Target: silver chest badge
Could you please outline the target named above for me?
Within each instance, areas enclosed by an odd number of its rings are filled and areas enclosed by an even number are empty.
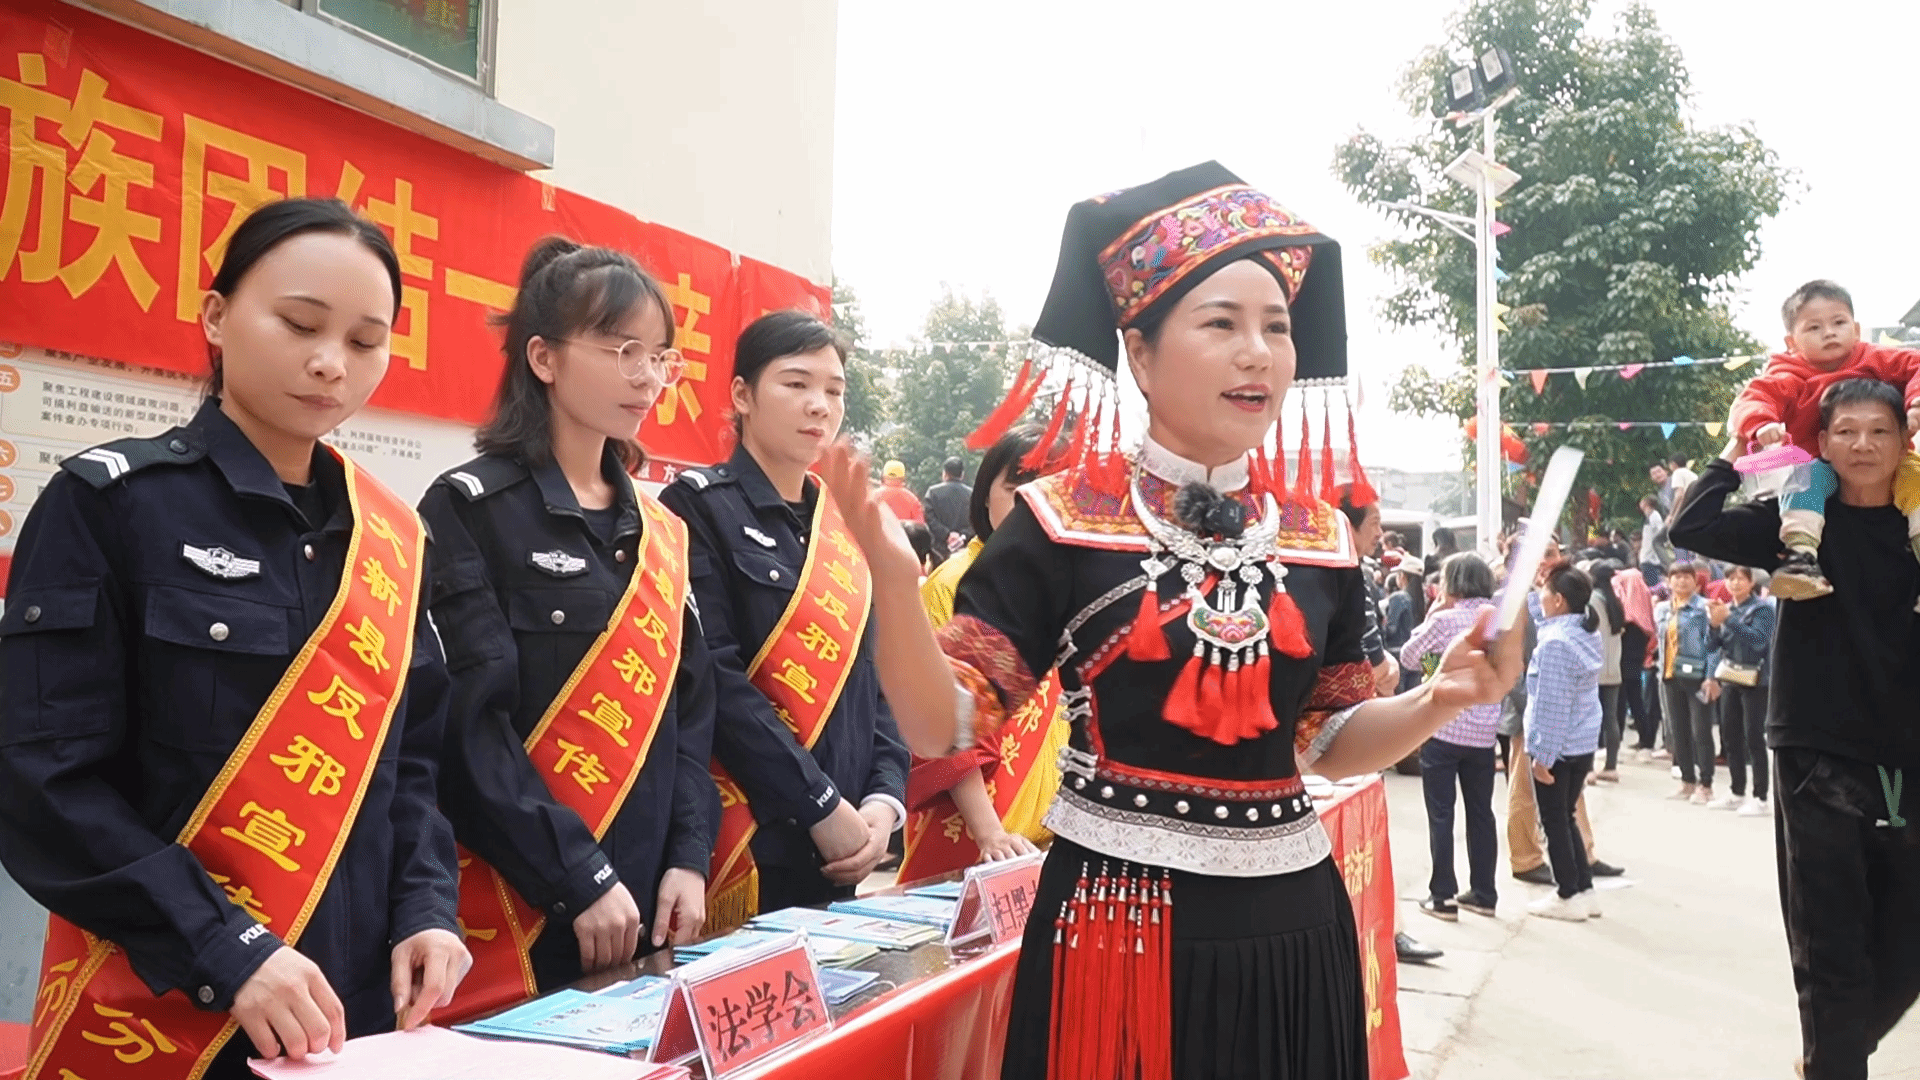
[[[587,566],[586,560],[557,549],[549,552],[532,552],[529,556],[530,564],[550,575],[557,577],[569,577],[584,573]]]
[[[777,541],[771,536],[752,526],[744,526],[743,531],[746,536],[766,548],[773,548],[777,546]]]
[[[183,544],[182,556],[198,569],[212,577],[223,580],[240,580],[261,576],[261,565],[258,560],[242,558],[222,546],[203,548]]]

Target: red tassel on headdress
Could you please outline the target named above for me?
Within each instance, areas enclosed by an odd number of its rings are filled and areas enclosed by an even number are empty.
[[[1350,400],[1348,406],[1348,425],[1352,500],[1352,506],[1363,507],[1377,501],[1378,495],[1369,482],[1362,467],[1357,447],[1356,423]]]
[[[1313,494],[1312,485],[1312,468],[1310,434],[1310,420],[1303,400],[1302,407],[1302,427],[1294,490],[1297,499],[1303,501],[1311,500]]]
[[[1087,457],[1093,443],[1092,431],[1096,427],[1098,418],[1098,406],[1092,388],[1088,388],[1085,398],[1079,411],[1072,441],[1060,460],[1066,468],[1084,467],[1088,464]]]
[[[1035,372],[1032,358],[1028,358],[1023,364],[1018,376],[1005,398],[964,442],[968,449],[978,451],[986,449],[997,442],[1030,405],[1044,379],[1045,371]]]
[[[1298,659],[1311,656],[1313,648],[1304,617],[1297,605],[1281,586],[1276,585],[1268,610],[1270,638],[1275,648],[1284,655]]]
[[[1330,404],[1323,394],[1323,438],[1321,468],[1321,498],[1326,499],[1333,499],[1336,486],[1336,477],[1331,442],[1332,432],[1330,414]]]
[[[1171,659],[1170,648],[1161,625],[1156,581],[1150,577],[1142,595],[1139,610],[1128,635],[1127,654],[1129,659],[1138,662],[1150,662]]]
[[[1021,461],[1022,469],[1033,474],[1045,470],[1054,453],[1054,447],[1062,432],[1070,407],[1073,387],[1070,383],[1061,389],[1058,401],[1042,437]]]
[[[1124,455],[1120,451],[1118,434],[1119,416],[1117,401],[1108,400],[1109,395],[1103,394],[1096,417],[1101,423],[1094,433],[1097,449],[1090,444],[1090,460],[1086,475],[1093,488],[1103,493],[1117,495],[1124,491],[1127,481]]]

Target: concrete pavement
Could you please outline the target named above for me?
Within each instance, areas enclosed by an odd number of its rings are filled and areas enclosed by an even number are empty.
[[[1498,918],[1463,913],[1455,925],[1419,913],[1430,867],[1420,779],[1387,776],[1394,869],[1404,929],[1448,953],[1433,965],[1400,967],[1402,1034],[1414,1080],[1671,1080],[1790,1080],[1799,1050],[1798,1020],[1777,894],[1771,818],[1747,818],[1664,799],[1676,786],[1664,762],[1656,766],[1622,765],[1622,783],[1587,789],[1600,859],[1626,867],[1629,886],[1599,893],[1604,917],[1579,925],[1527,916],[1526,904],[1551,890],[1512,880],[1504,843],[1506,781],[1496,784],[1496,810],[1502,825]],[[1914,1012],[1886,1040],[1871,1064],[1873,1080],[1920,1080],[1920,1011]],[[1457,873],[1465,883],[1464,832],[1456,842]]]

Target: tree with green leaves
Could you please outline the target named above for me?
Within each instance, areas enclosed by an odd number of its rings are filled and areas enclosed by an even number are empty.
[[[1471,216],[1475,195],[1442,175],[1445,165],[1480,141],[1479,123],[1454,124],[1447,115],[1447,74],[1464,58],[1501,45],[1511,56],[1520,96],[1499,112],[1497,158],[1523,176],[1497,210],[1512,231],[1499,240],[1500,302],[1511,307],[1500,345],[1502,367],[1516,372],[1502,395],[1502,415],[1541,463],[1555,446],[1570,442],[1588,452],[1579,487],[1600,492],[1604,520],[1625,524],[1637,518],[1637,499],[1651,490],[1647,467],[1668,454],[1696,460],[1712,456],[1724,441],[1701,427],[1680,427],[1667,439],[1658,428],[1618,429],[1621,421],[1723,421],[1742,377],[1717,365],[1653,369],[1626,380],[1611,372],[1592,373],[1583,387],[1564,370],[1751,353],[1761,346],[1734,326],[1727,305],[1733,283],[1758,258],[1760,224],[1781,208],[1791,176],[1748,127],[1703,128],[1689,119],[1690,84],[1682,56],[1649,9],[1638,4],[1621,13],[1610,34],[1589,29],[1592,0],[1474,0],[1452,20],[1447,42],[1424,52],[1408,67],[1400,90],[1413,116],[1432,118],[1424,135],[1396,146],[1362,131],[1336,150],[1335,172],[1354,194],[1369,203],[1407,202]],[[1396,411],[1471,417],[1476,293],[1473,246],[1419,214],[1386,209],[1406,235],[1372,248],[1372,259],[1395,273],[1400,288],[1385,300],[1382,314],[1392,325],[1435,327],[1458,344],[1462,368],[1442,375],[1411,367],[1390,398]],[[1525,369],[1561,369],[1538,394]],[[1583,423],[1535,431],[1534,423]]]
[[[908,486],[917,493],[940,480],[943,460],[957,456],[968,462],[967,477],[979,458],[966,449],[965,440],[1004,397],[1009,374],[1009,346],[1001,344],[1010,338],[999,303],[988,294],[976,300],[947,288],[928,311],[921,338],[906,353],[889,361],[894,373],[886,427],[875,444],[875,460],[899,459],[908,471]]]
[[[884,360],[867,348],[865,323],[858,298],[851,287],[836,278],[832,286],[833,320],[835,327],[847,340],[849,352],[847,364],[847,390],[843,431],[860,443],[871,445],[885,423],[888,405],[883,374]]]

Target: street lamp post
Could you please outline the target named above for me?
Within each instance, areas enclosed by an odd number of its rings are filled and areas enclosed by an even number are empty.
[[[1385,203],[1385,207],[1424,215],[1472,243],[1476,250],[1476,518],[1478,545],[1483,552],[1493,553],[1502,525],[1502,473],[1498,328],[1496,316],[1497,285],[1496,274],[1497,252],[1495,200],[1520,179],[1518,174],[1496,162],[1496,111],[1517,97],[1510,59],[1502,48],[1489,48],[1473,64],[1453,71],[1449,78],[1451,104],[1457,110],[1452,119],[1462,127],[1477,120],[1481,127],[1481,149],[1465,151],[1444,169],[1445,176],[1476,192],[1476,214],[1471,218],[1405,202]]]

